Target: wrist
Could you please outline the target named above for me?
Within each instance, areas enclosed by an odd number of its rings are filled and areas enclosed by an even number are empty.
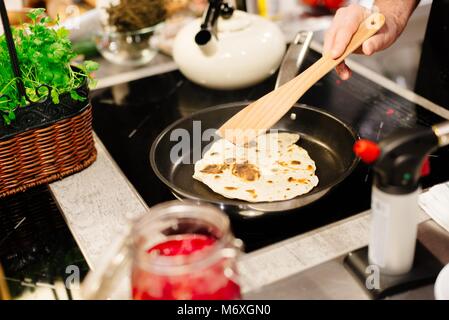
[[[386,17],[390,17],[393,21],[399,27],[405,27],[410,17],[414,11],[420,1],[418,0],[408,1],[386,0],[374,0],[372,10],[377,11],[383,13]]]
[[[380,12],[386,17],[387,23],[396,37],[400,35],[406,26],[409,19],[416,7],[419,1],[408,1],[386,0],[375,0],[372,10]]]

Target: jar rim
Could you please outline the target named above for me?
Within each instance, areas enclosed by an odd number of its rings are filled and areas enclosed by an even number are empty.
[[[164,24],[164,22],[160,22],[152,26],[147,27],[132,31],[126,31],[122,32],[114,30],[112,30],[111,26],[104,26],[104,30],[103,33],[105,33],[109,35],[110,36],[136,36],[145,34],[150,33],[156,31],[161,28]]]

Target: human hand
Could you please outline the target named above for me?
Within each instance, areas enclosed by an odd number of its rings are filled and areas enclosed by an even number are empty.
[[[365,20],[370,15],[370,11],[356,3],[351,5],[337,10],[331,26],[327,31],[325,35],[323,52],[329,54],[333,59],[337,59],[343,54],[353,35],[357,30],[361,22]],[[401,4],[409,1],[396,1],[396,5],[391,5],[380,11],[385,15],[385,23],[381,30],[375,35],[363,43],[356,53],[363,54],[369,56],[377,52],[387,48],[392,45],[402,32],[406,25],[409,17],[414,10],[401,10]],[[346,80],[350,78],[352,73],[346,64],[343,62],[335,68],[338,74],[342,80]]]

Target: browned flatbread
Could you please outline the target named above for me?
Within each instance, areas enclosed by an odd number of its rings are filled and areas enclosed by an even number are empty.
[[[195,164],[194,178],[204,183],[215,192],[228,198],[245,200],[251,202],[266,202],[287,200],[309,192],[318,184],[318,178],[315,173],[316,169],[315,163],[304,149],[295,144],[299,140],[299,135],[288,133],[261,135],[253,146],[238,147],[223,139],[214,143],[201,160]]]

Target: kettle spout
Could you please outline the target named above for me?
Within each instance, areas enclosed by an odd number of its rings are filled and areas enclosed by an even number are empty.
[[[211,31],[206,29],[202,29],[197,33],[195,37],[195,41],[198,46],[201,50],[204,55],[206,56],[210,56],[214,55],[217,51],[218,47],[217,40],[213,35]]]
[[[222,0],[209,0],[209,4],[203,16],[203,21],[201,25],[201,30],[197,33],[195,37],[195,41],[205,56],[211,56],[215,54],[218,46],[216,37],[214,37],[214,33],[216,30],[217,25],[217,21],[220,16],[224,19],[229,19],[233,16],[234,9],[232,6]]]

